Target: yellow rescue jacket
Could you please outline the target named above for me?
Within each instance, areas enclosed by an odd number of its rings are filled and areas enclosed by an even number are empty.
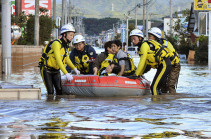
[[[86,54],[81,57],[83,58],[79,58],[79,56],[75,56],[75,65],[77,69],[83,73],[88,73],[89,71],[89,56]]]
[[[62,45],[62,41],[59,39],[57,40],[51,41],[50,43],[45,46],[42,56],[39,61],[39,65],[42,66],[43,66],[48,69],[58,70],[61,69],[64,74],[68,73],[65,67],[65,63],[66,64],[72,69],[76,68],[75,67],[69,58],[69,47],[65,47]]]
[[[138,66],[138,67],[135,73],[137,76],[142,75],[147,65],[150,65],[152,69],[153,68],[158,68],[158,67],[162,62],[164,58],[168,58],[169,56],[169,54],[167,48],[166,48],[156,41],[152,40],[150,40],[142,43],[140,47],[139,45],[139,52],[140,60]]]
[[[106,69],[107,65],[108,67],[110,63],[114,61],[114,54],[108,54],[108,56],[101,64],[101,66],[98,72],[98,75],[100,75],[102,71]]]
[[[179,63],[180,59],[178,54],[171,43],[170,42],[166,40],[162,40],[163,42],[162,46],[163,44],[166,48],[167,47],[168,52],[169,52],[171,63],[172,65],[177,64]]]
[[[127,55],[128,56],[123,58],[117,59],[115,56],[114,61],[119,63],[119,61],[124,60],[129,62],[129,70],[123,72],[123,76],[129,76],[135,73],[136,67],[134,63],[134,61],[130,54],[128,53],[126,53]]]

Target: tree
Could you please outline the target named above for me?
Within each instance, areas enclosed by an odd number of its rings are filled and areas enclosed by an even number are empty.
[[[39,35],[40,36],[39,40],[40,44],[44,45],[45,40],[46,41],[50,41],[52,39],[51,37],[52,29],[56,27],[55,22],[56,21],[54,21],[47,15],[45,15],[45,12],[47,12],[47,10],[43,8],[40,8],[40,9],[43,14],[43,15],[40,16],[40,21],[39,19],[40,24]],[[27,22],[27,44],[34,44],[34,15],[29,15],[29,18]]]
[[[179,18],[177,12],[175,12],[175,14],[177,17],[178,18],[173,27],[175,34],[165,35],[168,41],[170,41],[175,48],[178,52],[178,53],[182,54],[186,54],[187,57],[188,55],[189,51],[191,47],[190,39],[188,37],[189,34],[188,33],[187,28],[183,28],[181,25],[181,21],[180,16]],[[183,16],[185,17],[185,21],[189,21],[188,20],[190,14],[190,10],[188,9],[187,9],[183,11]]]

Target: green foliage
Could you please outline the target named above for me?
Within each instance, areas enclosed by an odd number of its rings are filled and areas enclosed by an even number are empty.
[[[121,20],[117,18],[113,18],[107,17],[109,18],[96,19],[98,18],[87,18],[83,19],[85,26],[85,32],[89,35],[95,35],[93,34],[97,35],[103,31],[105,31],[113,28],[113,24],[115,24],[119,21]]]
[[[117,40],[121,40],[121,33],[117,33],[114,39]]]
[[[27,33],[26,37],[28,38],[26,38],[28,46],[29,45],[35,44],[34,43],[34,24],[35,20],[34,15],[29,15],[29,20],[28,18],[26,26],[27,30],[27,31],[26,35]]]
[[[40,29],[39,30],[39,43],[43,45],[44,45],[45,40],[46,41],[50,41],[51,39],[51,34],[52,30],[55,26],[55,21],[51,21],[53,20],[47,15],[41,15],[39,18]],[[34,15],[29,15],[29,18],[27,22],[27,34],[26,36],[27,44],[34,44],[34,25],[35,19]],[[43,13],[47,12],[47,10],[43,8],[40,8],[40,11]]]
[[[55,22],[52,22],[51,18],[50,18],[46,15],[47,16],[42,15],[41,17],[40,15],[40,34],[39,32],[40,38],[39,37],[40,41],[40,44],[44,44],[44,41],[50,41],[51,39],[51,34],[53,27],[53,23]]]
[[[208,63],[208,37],[206,36],[202,36],[204,35],[200,36],[201,37],[197,38],[194,44],[195,48],[195,58],[196,62],[201,63]],[[197,41],[199,45],[197,47]]]
[[[176,31],[176,34],[175,35],[171,34],[169,35],[165,35],[166,39],[171,42],[174,47],[178,53],[183,54],[185,54],[187,57],[189,53],[189,51],[191,48],[191,43],[189,37],[188,39],[188,34],[187,29],[181,28],[181,21],[178,16],[178,20],[175,23],[173,27],[175,33]],[[187,9],[183,11],[183,15],[186,16],[186,20],[187,19],[190,13],[190,11],[191,10]],[[177,15],[177,12],[174,14]]]

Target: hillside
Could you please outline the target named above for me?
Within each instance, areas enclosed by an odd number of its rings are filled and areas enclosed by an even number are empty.
[[[102,18],[107,17],[120,18],[124,18],[124,14],[134,8],[137,3],[141,3],[142,5],[142,0],[79,0],[75,1],[71,0],[72,5],[76,8],[80,9],[83,14],[84,17],[91,18]],[[170,0],[151,0],[149,7],[149,11],[150,17],[154,19],[163,17],[170,14]],[[187,8],[190,9],[191,2],[193,2],[193,0],[172,0],[173,2],[173,11],[183,10]],[[61,12],[62,0],[57,0],[57,16],[61,16]],[[143,9],[142,7],[138,9],[138,18],[142,18]],[[133,11],[130,16],[134,19],[135,12]],[[113,9],[112,7],[113,4]]]

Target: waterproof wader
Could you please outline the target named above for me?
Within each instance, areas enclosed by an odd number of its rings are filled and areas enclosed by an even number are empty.
[[[162,93],[167,93],[176,94],[176,90],[179,76],[180,71],[181,67],[179,62],[178,64],[172,65],[172,69],[166,79],[166,81],[164,81],[161,87],[161,89],[160,87]]]
[[[175,94],[176,92],[177,85],[180,71],[180,62],[179,64],[180,59],[178,54],[175,50],[172,44],[166,40],[161,40],[161,42],[159,42],[168,48],[168,52],[170,53],[170,58],[172,66],[172,69],[166,79],[162,84],[160,87],[160,91],[163,93],[170,93]]]
[[[169,58],[164,58],[159,66],[158,66],[156,74],[153,80],[150,88],[152,93],[152,95],[158,95],[161,93],[158,90],[158,88],[162,85],[162,81],[163,83],[165,79],[166,81],[167,76],[170,72],[172,67],[171,64],[171,62]]]
[[[54,88],[55,86],[56,94],[57,95],[62,95],[61,79],[61,75],[59,70],[52,69],[48,69],[43,66],[42,66],[40,70],[43,81],[47,89],[48,96],[49,95],[54,95]]]

